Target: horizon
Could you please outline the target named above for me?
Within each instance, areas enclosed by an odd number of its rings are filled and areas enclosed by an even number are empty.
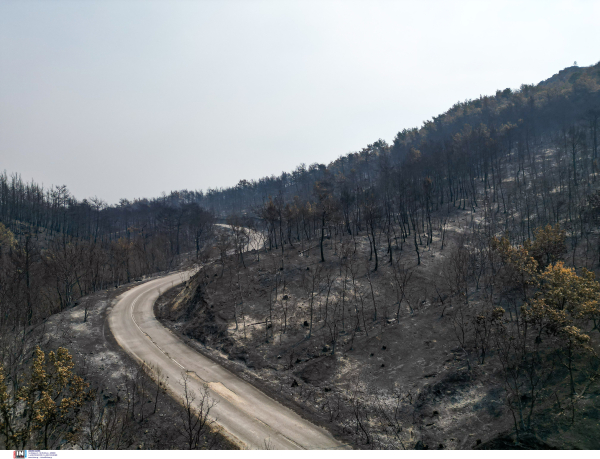
[[[580,68],[596,64],[594,13],[600,6],[584,2],[527,3],[518,19],[510,3],[498,7],[467,2],[450,5],[436,3],[437,8],[406,3],[338,3],[209,2],[78,4],[58,2],[8,2],[0,6],[0,147],[4,171],[47,186],[65,184],[78,200],[96,196],[113,205],[120,199],[150,198],[181,189],[202,190],[235,186],[241,179],[252,180],[291,171],[300,164],[328,163],[381,138],[390,143],[398,131],[415,127],[449,109],[454,103],[545,80],[577,61]],[[525,20],[535,12],[536,21]]]
[[[157,199],[165,195],[168,196],[173,193],[180,192],[186,190],[192,192],[206,193],[209,189],[214,189],[218,191],[233,187],[237,184],[232,185],[209,187],[205,189],[200,188],[196,189],[189,189],[183,188],[167,190],[162,190],[158,193],[154,195],[144,196],[135,196],[132,198],[119,198],[119,200],[125,199],[132,203],[137,201]],[[74,195],[70,189],[68,184],[64,183],[58,184],[52,184],[48,187],[43,183],[38,183],[34,177],[24,181],[36,183],[47,189],[57,186],[66,186],[73,197],[80,201],[86,200],[90,198],[98,198],[104,200],[101,196],[91,196],[82,198]],[[586,66],[582,66],[576,62],[559,70],[554,74],[536,83],[531,84],[536,85],[548,79],[562,71],[573,67],[582,68],[591,67],[596,64],[591,64]],[[277,174],[265,175],[253,178],[245,178],[239,179],[251,182],[256,182],[263,178],[269,177],[273,175],[278,176],[284,173],[292,173],[292,168]],[[409,127],[400,129],[399,132],[405,129],[409,130],[413,128],[420,129],[429,121],[438,116],[445,113],[452,107],[448,107],[448,109],[424,121],[418,126]],[[17,171],[8,171],[4,170],[3,172],[9,175],[16,174],[22,179],[22,174]],[[339,158],[354,152],[348,152],[328,161],[329,164],[335,161]],[[105,201],[110,206],[115,206],[119,204],[118,200],[110,203]],[[516,92],[520,91],[520,87],[513,87],[504,89],[510,89]],[[455,103],[469,102],[476,99],[466,99],[462,101],[459,100]],[[377,140],[385,140],[390,146],[394,139],[379,139]],[[490,94],[483,94],[479,97],[494,97]],[[302,165],[309,166],[312,164],[298,163],[295,167]],[[358,148],[355,152],[359,152]]]

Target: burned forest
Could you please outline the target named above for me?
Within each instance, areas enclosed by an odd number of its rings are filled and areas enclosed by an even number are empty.
[[[570,66],[544,81],[458,103],[415,129],[404,129],[389,143],[381,139],[327,164],[301,164],[293,171],[255,180],[243,180],[231,188],[173,191],[158,198],[126,200],[112,206],[97,198],[77,200],[65,186],[47,188],[6,173],[0,175],[0,442],[3,448],[160,449],[238,448],[210,413],[216,409],[207,384],[200,393],[188,389],[189,373],[182,375],[183,399],[168,389],[161,369],[129,357],[104,325],[119,295],[169,272],[190,272],[192,277],[161,291],[153,311],[160,323],[191,347],[308,421],[327,430],[345,447],[361,449],[598,449],[600,413],[600,167],[599,161],[600,63],[589,67]]]

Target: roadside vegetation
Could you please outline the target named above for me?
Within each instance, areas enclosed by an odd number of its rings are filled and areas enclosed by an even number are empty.
[[[104,327],[107,311],[115,297],[124,291],[128,286],[110,292],[104,291],[85,297],[80,305],[55,315],[24,337],[20,336],[12,342],[11,353],[4,355],[4,364],[0,371],[0,446],[4,449],[188,449],[237,449],[209,418],[212,402],[206,395],[189,391],[184,401],[173,398],[167,390],[167,380],[159,369],[131,360],[105,332]],[[83,322],[86,304],[90,304],[87,321]],[[185,384],[186,375],[182,374],[175,384]],[[204,398],[205,403],[201,405],[195,402]]]

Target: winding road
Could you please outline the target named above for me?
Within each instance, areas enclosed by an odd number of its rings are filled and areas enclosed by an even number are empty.
[[[161,324],[154,315],[153,306],[160,293],[189,279],[194,271],[187,271],[168,275],[145,283],[131,289],[118,297],[117,302],[109,314],[108,320],[111,332],[120,346],[135,359],[160,368],[167,379],[169,390],[178,397],[183,397],[182,376],[187,372],[189,376],[188,384],[198,395],[204,384],[208,385],[210,395],[217,402],[209,414],[242,448],[253,449],[334,449],[347,448],[327,431],[307,421],[294,412],[269,397],[247,382],[190,347]]]

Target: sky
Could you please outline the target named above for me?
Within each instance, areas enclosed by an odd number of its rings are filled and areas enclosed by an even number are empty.
[[[96,196],[112,204],[123,198],[157,197],[163,192],[235,186],[242,178],[248,180],[292,170],[301,163],[327,163],[381,138],[391,143],[398,130],[415,127],[449,109],[454,103],[544,80],[575,62],[584,67],[600,61],[599,1],[440,2],[430,1],[208,1],[106,1],[1,0],[0,5],[0,169],[48,186],[65,184],[78,199]]]

